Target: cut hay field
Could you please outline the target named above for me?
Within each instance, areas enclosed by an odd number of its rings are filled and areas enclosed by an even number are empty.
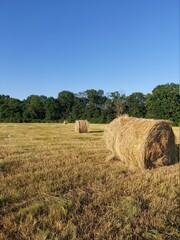
[[[152,170],[130,170],[117,160],[105,161],[110,154],[106,149],[104,137],[104,131],[105,125],[95,124],[90,125],[91,132],[87,134],[74,133],[74,124],[26,124],[0,124],[0,240],[7,240],[82,240],[114,240],[135,239],[162,240],[179,239],[179,224],[180,220],[178,216],[179,208],[179,164]],[[178,128],[173,128],[177,138],[176,142],[180,144],[179,132]]]

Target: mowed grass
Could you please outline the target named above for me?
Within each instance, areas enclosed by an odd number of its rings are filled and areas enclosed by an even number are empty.
[[[79,134],[74,132],[74,124],[0,124],[0,240],[45,240],[80,239],[95,240],[154,239],[179,239],[179,219],[178,215],[179,209],[179,164],[152,170],[130,170],[122,165],[119,160],[105,161],[110,154],[106,149],[103,132],[105,125],[96,124],[91,125],[91,132],[87,134]],[[178,128],[173,128],[179,142]]]

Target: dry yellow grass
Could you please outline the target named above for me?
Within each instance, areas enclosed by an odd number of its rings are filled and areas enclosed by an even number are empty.
[[[179,164],[154,170],[134,171],[128,169],[115,160],[108,162],[104,161],[109,153],[106,149],[103,130],[106,125],[92,124],[90,133],[82,135],[74,132],[74,124],[0,124],[0,239],[5,240],[35,240],[75,239],[117,240],[132,239],[179,239],[178,203],[179,189]]]
[[[175,136],[175,140],[177,144],[180,144],[180,126],[178,127],[173,127],[173,129]]]

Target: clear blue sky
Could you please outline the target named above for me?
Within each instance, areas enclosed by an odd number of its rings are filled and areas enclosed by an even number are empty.
[[[23,99],[32,94],[57,97],[58,93],[64,90],[68,90],[76,93],[89,89],[102,89],[106,93],[114,91],[119,91],[128,95],[134,92],[150,93],[157,85],[174,82],[179,84],[179,0],[0,0],[0,94],[5,94],[19,99]]]

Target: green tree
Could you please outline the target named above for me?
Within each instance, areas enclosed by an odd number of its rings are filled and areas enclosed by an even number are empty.
[[[45,120],[49,122],[50,121],[55,121],[59,120],[60,116],[60,105],[57,99],[52,98],[54,97],[50,97],[46,99],[45,102],[44,106],[45,114]]]
[[[23,106],[23,121],[26,122],[40,122],[44,120],[45,116],[45,108],[44,108],[47,97],[40,95],[42,96],[34,95],[30,95],[25,101],[24,99]]]
[[[127,112],[129,116],[138,117],[143,117],[141,118],[145,117],[146,113],[146,97],[143,93],[137,92],[136,92],[132,94],[127,97],[126,96]]]
[[[172,120],[176,125],[180,123],[180,103],[179,86],[178,84],[170,83],[171,84],[159,85],[153,89],[152,94],[148,94],[147,97],[146,103],[147,111],[146,117],[150,118],[161,119],[165,119]]]
[[[72,110],[70,116],[70,121],[74,121],[78,119],[84,119],[86,118],[85,113],[85,111],[87,103],[87,99],[85,97],[81,97],[75,96],[74,100],[74,104],[72,108]]]
[[[112,107],[115,113],[116,113],[116,117],[117,117],[125,113],[126,113],[126,98],[125,94],[121,94],[117,91],[113,92],[111,92],[109,96],[110,99],[112,103]]]
[[[114,104],[111,99],[107,98],[107,99],[104,106],[102,113],[103,117],[103,122],[107,122],[108,123],[112,121],[112,120],[116,118],[116,111],[115,111],[116,109]]]
[[[86,118],[92,122],[103,122],[103,109],[105,105],[105,103],[107,99],[104,95],[104,91],[100,89],[101,90],[90,89],[88,90],[86,90],[84,95],[86,96],[87,100],[87,102],[85,110],[85,114]]]
[[[61,117],[64,121],[64,119],[68,119],[73,107],[74,103],[75,97],[74,93],[73,93],[69,91],[63,91],[58,94],[58,98],[57,99],[60,105],[61,111]]]
[[[0,121],[3,122],[21,122],[22,120],[22,102],[19,100],[14,98],[10,98],[10,96],[2,95],[0,95]]]

